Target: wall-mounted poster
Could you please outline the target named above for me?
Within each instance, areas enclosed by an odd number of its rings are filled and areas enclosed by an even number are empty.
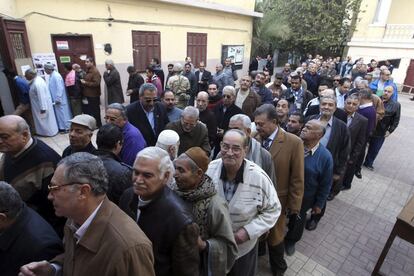
[[[230,58],[234,64],[236,69],[242,69],[243,65],[244,55],[244,45],[223,45],[222,48],[222,62],[224,66],[224,61],[226,58]]]
[[[45,73],[44,69],[44,65],[50,63],[48,64],[53,64],[55,69],[57,69],[57,62],[54,53],[34,53],[32,56],[34,67],[37,72],[38,76],[42,76],[44,79],[48,80],[48,75]]]
[[[68,41],[56,41],[56,46],[58,50],[69,50],[69,46]]]

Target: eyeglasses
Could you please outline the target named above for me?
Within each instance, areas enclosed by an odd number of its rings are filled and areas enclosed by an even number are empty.
[[[51,192],[60,190],[63,187],[77,184],[81,184],[83,183],[72,182],[70,183],[69,183],[61,185],[48,185],[48,191]]]
[[[242,150],[243,149],[239,146],[232,146],[223,142],[220,143],[221,147],[221,150],[226,152],[230,150],[231,148],[231,151],[235,154],[240,154]]]

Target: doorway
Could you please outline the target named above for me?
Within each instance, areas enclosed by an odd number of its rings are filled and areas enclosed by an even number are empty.
[[[92,35],[51,35],[52,39],[53,50],[55,54],[58,66],[58,70],[61,75],[65,75],[66,72],[64,68],[64,63],[76,63],[80,65],[82,69],[86,70],[85,65],[85,61],[86,57],[91,57],[95,60],[94,50],[93,45]]]

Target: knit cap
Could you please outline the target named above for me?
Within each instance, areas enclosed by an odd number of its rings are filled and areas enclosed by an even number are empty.
[[[199,147],[192,147],[185,152],[186,155],[195,162],[197,166],[203,170],[203,172],[206,172],[208,167],[209,162],[210,162],[209,158],[204,150]]]

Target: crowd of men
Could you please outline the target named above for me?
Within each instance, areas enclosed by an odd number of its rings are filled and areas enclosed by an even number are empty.
[[[351,189],[354,176],[362,179],[361,166],[374,171],[374,162],[385,140],[398,127],[400,116],[397,88],[391,78],[392,66],[378,67],[374,59],[367,65],[360,59],[353,63],[351,56],[344,61],[309,56],[294,71],[289,63],[273,75],[273,58],[269,54],[264,71],[258,71],[259,56],[250,64],[249,75],[238,77],[236,69],[229,58],[216,66],[216,73],[207,72],[204,61],[196,69],[188,56],[184,67],[179,63],[169,64],[166,78],[157,58],[147,67],[145,80],[132,66],[128,67],[129,78],[126,95],[130,97],[130,104],[124,106],[124,95],[119,74],[111,60],[106,61],[106,70],[103,75],[106,86],[108,103],[102,125],[100,112],[101,76],[90,57],[86,59],[86,73],[76,64],[67,66],[65,79],[50,64],[45,67],[50,78],[48,84],[32,70],[26,71],[25,78],[13,76],[20,93],[20,103],[15,114],[0,117],[0,150],[3,154],[0,167],[0,270],[2,275],[211,275],[256,275],[258,257],[268,251],[269,263],[273,275],[283,275],[287,268],[285,255],[293,255],[305,229],[313,232],[337,193]],[[34,135],[53,136],[59,131],[69,133],[69,144],[61,156]],[[92,142],[93,131],[97,129],[96,146]]]

